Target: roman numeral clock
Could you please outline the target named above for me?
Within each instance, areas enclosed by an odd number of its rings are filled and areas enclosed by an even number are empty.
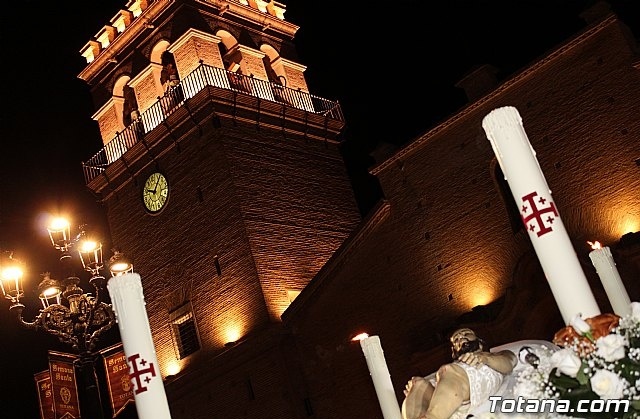
[[[152,214],[156,214],[165,208],[169,197],[169,186],[166,176],[159,172],[154,172],[148,176],[143,186],[142,193],[142,197],[144,206],[147,211]]]

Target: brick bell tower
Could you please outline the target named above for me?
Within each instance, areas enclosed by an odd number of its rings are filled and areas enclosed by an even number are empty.
[[[345,125],[339,104],[310,94],[304,76],[305,66],[296,61],[293,39],[298,27],[284,19],[285,5],[271,0],[131,0],[80,50],[88,65],[78,76],[90,86],[104,148],[83,163],[86,184],[105,206],[113,244],[133,259],[136,272],[141,274],[155,346],[174,418],[240,417],[305,418],[311,408],[291,357],[285,355],[280,316],[295,296],[303,289],[361,220],[339,149],[339,136]]]

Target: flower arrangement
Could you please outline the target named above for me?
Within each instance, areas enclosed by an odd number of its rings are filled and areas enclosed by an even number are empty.
[[[564,418],[570,417],[591,418],[618,418],[623,419],[640,418],[640,303],[632,302],[630,314],[622,317],[611,314],[603,314],[587,319],[577,315],[569,325],[556,333],[553,342],[561,348],[556,351],[539,351],[535,353],[536,363],[527,361],[530,365],[519,373],[514,390],[515,395],[521,396],[526,399],[552,399],[563,402],[557,404],[553,412],[549,411],[535,417]],[[590,407],[579,412],[578,407]]]

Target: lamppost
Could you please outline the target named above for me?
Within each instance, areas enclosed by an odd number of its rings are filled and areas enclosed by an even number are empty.
[[[55,218],[47,228],[53,247],[60,252],[60,260],[64,276],[62,281],[54,280],[48,272],[44,274],[38,290],[42,308],[33,321],[25,321],[22,314],[25,307],[20,301],[24,294],[22,283],[23,270],[21,263],[10,254],[0,261],[0,287],[5,298],[11,301],[10,311],[14,314],[18,323],[27,329],[42,330],[57,337],[61,342],[68,344],[78,353],[77,366],[83,391],[82,405],[87,417],[93,419],[103,419],[104,415],[98,387],[95,366],[96,355],[93,351],[101,334],[115,325],[115,315],[110,304],[104,301],[106,280],[100,273],[104,266],[101,244],[88,238],[82,226],[78,235],[72,237],[69,222],[62,218]],[[71,253],[73,249],[77,249],[84,270],[92,274],[89,283],[95,288],[95,295],[85,292],[79,285],[81,279],[73,274]],[[109,261],[110,272],[114,276],[129,272],[134,269],[121,252],[116,251]]]

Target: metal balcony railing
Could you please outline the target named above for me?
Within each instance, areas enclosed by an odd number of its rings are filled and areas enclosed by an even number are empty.
[[[344,117],[339,103],[321,98],[302,91],[285,87],[281,85],[228,71],[224,69],[202,64],[191,73],[185,77],[149,108],[141,113],[139,117],[110,141],[98,152],[88,160],[82,163],[85,180],[87,184],[105,170],[113,162],[117,160],[128,150],[141,140],[148,133],[160,124],[187,99],[191,98],[207,86],[213,86],[264,99],[307,111],[311,113],[323,115],[333,119],[344,121]]]

